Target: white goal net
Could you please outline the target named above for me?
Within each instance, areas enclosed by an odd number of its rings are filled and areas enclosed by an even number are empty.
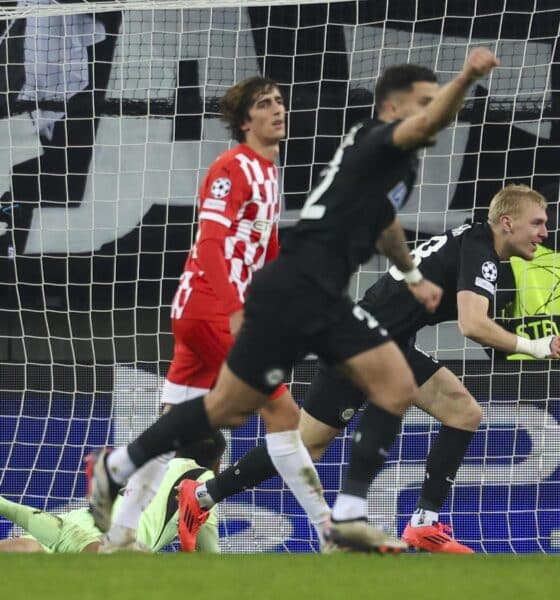
[[[84,457],[91,449],[125,443],[151,423],[158,413],[161,386],[171,355],[169,306],[196,229],[195,193],[209,163],[232,143],[219,119],[218,100],[230,85],[259,72],[279,81],[289,109],[288,136],[282,148],[283,227],[292,224],[316,175],[332,155],[344,131],[358,119],[373,114],[375,81],[385,66],[410,61],[434,68],[443,84],[459,71],[470,48],[484,44],[499,56],[502,66],[473,88],[457,120],[425,154],[414,194],[401,217],[412,242],[484,215],[492,195],[507,182],[528,183],[544,194],[550,203],[550,247],[556,249],[560,150],[560,9],[555,1],[453,0],[316,2],[119,0],[105,1],[24,0],[0,3],[0,495],[56,512],[85,504]],[[445,507],[441,520],[452,523],[456,537],[481,552],[554,552],[560,550],[560,366],[550,361],[493,361],[482,349],[462,338],[453,322],[421,332],[418,342],[458,374],[483,407],[485,416]],[[311,551],[317,547],[312,529],[289,492],[278,478],[224,502],[221,508],[222,547],[225,552]],[[439,425],[421,412],[410,411],[386,467],[370,491],[370,519],[399,532],[410,516],[422,481],[425,457]],[[318,466],[329,502],[334,499],[348,454],[350,429],[336,440]],[[262,439],[263,426],[255,419],[233,433],[225,462],[234,461]],[[376,257],[354,277],[351,290],[357,299],[387,267],[386,260]],[[296,366],[290,383],[300,402],[315,370],[313,360]],[[0,518],[0,539],[18,532]],[[560,320],[550,315],[550,331],[557,331]]]

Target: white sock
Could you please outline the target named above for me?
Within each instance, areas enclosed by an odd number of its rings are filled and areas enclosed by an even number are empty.
[[[425,509],[417,508],[411,517],[410,523],[412,527],[430,526],[439,521],[439,513]]]
[[[333,507],[332,516],[334,521],[343,521],[363,518],[367,518],[367,500],[360,497],[347,494],[339,493]]]
[[[282,477],[304,510],[320,535],[324,524],[330,521],[330,509],[324,499],[322,487],[317,472],[309,454],[302,441],[298,430],[266,434],[266,440],[267,448],[271,459],[278,472]]]
[[[207,489],[206,483],[203,483],[196,488],[195,492],[195,496],[197,500],[200,507],[207,510],[211,509],[216,503],[208,492]]]
[[[142,513],[147,507],[157,492],[160,484],[167,470],[169,461],[174,456],[171,452],[155,458],[144,465],[131,476],[127,482],[119,509],[113,518],[110,533],[112,532],[114,526],[120,526],[136,530]]]
[[[122,446],[109,453],[107,460],[107,465],[110,475],[114,482],[120,485],[124,484],[131,475],[135,472],[137,468],[130,458],[126,446]]]

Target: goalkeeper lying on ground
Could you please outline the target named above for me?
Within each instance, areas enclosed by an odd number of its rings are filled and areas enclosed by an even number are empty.
[[[0,552],[35,552],[62,553],[99,552],[102,534],[95,526],[89,508],[83,508],[56,515],[12,502],[0,496],[0,515],[20,526],[29,534],[22,537],[0,540]],[[183,458],[177,457],[170,461],[167,471],[156,494],[141,516],[137,532],[137,540],[147,552],[157,552],[177,537],[178,515],[175,489],[183,479],[192,479],[202,483],[214,477],[213,469],[217,466],[225,448],[225,440],[219,430],[213,437],[190,445],[182,449],[182,453],[194,458]],[[196,551],[219,553],[219,539],[216,514],[212,514],[201,528]],[[119,499],[113,508],[118,511]]]

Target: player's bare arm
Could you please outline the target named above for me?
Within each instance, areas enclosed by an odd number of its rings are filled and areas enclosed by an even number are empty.
[[[411,292],[418,301],[423,304],[428,312],[432,313],[437,309],[443,293],[441,288],[423,277],[420,271],[416,268],[414,264],[406,243],[406,238],[400,223],[396,217],[391,224],[383,230],[378,240],[377,245],[378,250],[390,259],[400,271],[404,274],[404,278]]]
[[[422,110],[404,119],[395,129],[393,133],[393,141],[395,145],[403,149],[408,149],[427,145],[436,133],[445,127],[455,116],[461,108],[466,94],[473,82],[484,77],[495,67],[499,65],[499,59],[486,48],[480,47],[472,50],[467,58],[463,71],[447,84],[440,88],[433,98]]]
[[[488,317],[489,300],[484,296],[468,290],[462,290],[457,293],[458,326],[462,334],[484,346],[491,347],[509,354],[519,352],[531,355],[537,358],[560,358],[560,336],[549,336],[534,340],[525,339],[507,331]]]
[[[406,237],[398,218],[395,217],[391,224],[382,231],[376,244],[377,250],[391,260],[400,271],[404,273],[411,271],[415,268],[411,254],[407,246]]]

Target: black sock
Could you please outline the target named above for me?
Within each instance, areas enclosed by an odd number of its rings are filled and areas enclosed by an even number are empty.
[[[389,453],[391,447],[400,429],[401,417],[392,414],[372,404],[368,404],[358,424],[353,437],[348,468],[341,492],[350,495],[366,498],[371,482],[381,469]]]
[[[235,494],[247,489],[252,488],[266,480],[278,474],[271,460],[267,450],[266,445],[258,446],[251,450],[235,463],[219,474],[216,478],[209,480],[206,484],[206,488],[211,497],[216,503]]]
[[[210,425],[203,401],[204,396],[193,399],[173,406],[171,410],[165,413],[151,426],[147,429],[137,438],[127,446],[128,453],[132,461],[138,468],[153,458],[170,451],[184,444],[211,436],[214,430]]]
[[[427,459],[425,476],[420,496],[416,505],[417,509],[422,509],[440,512],[442,506],[454,481],[457,472],[463,460],[474,433],[473,432],[442,425],[441,429],[432,446]]]

